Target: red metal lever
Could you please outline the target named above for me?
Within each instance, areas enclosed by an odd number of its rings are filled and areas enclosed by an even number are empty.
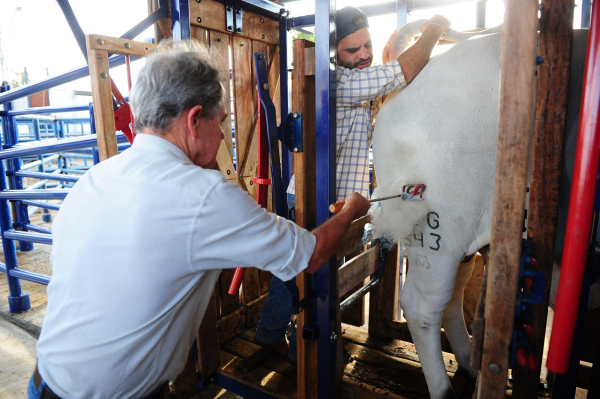
[[[257,187],[256,198],[259,205],[266,209],[268,202],[268,187],[271,183],[269,179],[269,152],[265,114],[259,97],[257,102],[258,106],[257,132],[258,140],[257,177],[253,178],[253,182]],[[232,295],[238,295],[245,271],[245,268],[237,268],[229,288],[228,293]]]

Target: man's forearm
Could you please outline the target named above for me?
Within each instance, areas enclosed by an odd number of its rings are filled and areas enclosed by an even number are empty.
[[[309,273],[313,273],[318,270],[321,266],[337,252],[341,240],[348,229],[351,223],[355,218],[354,213],[343,209],[341,212],[330,219],[312,232],[316,237],[316,246],[308,266],[305,271]]]
[[[401,66],[406,82],[409,83],[413,80],[427,63],[431,55],[432,50],[437,43],[441,34],[441,28],[436,25],[429,25],[416,43],[400,55],[397,59]]]

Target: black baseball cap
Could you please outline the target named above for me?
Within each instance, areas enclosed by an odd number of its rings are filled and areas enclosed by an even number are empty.
[[[348,6],[336,11],[336,18],[337,42],[349,35],[361,29],[369,26],[367,17],[359,8]]]

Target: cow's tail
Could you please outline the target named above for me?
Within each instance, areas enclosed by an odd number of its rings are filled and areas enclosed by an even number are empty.
[[[389,59],[391,60],[395,59],[407,49],[414,38],[421,33],[421,27],[429,20],[421,19],[406,24],[399,30],[392,44],[389,54],[390,55]],[[454,42],[459,42],[471,38],[471,37],[500,32],[502,25],[490,29],[474,32],[459,32],[451,29],[447,32],[442,34],[441,38]]]

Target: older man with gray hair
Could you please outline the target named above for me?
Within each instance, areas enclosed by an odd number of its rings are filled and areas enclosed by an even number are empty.
[[[63,203],[53,226],[52,279],[48,287],[48,308],[37,347],[38,363],[28,386],[28,398],[91,398],[126,397],[149,398],[162,397],[166,384],[181,372],[221,269],[253,266],[271,272],[283,280],[289,280],[302,271],[315,272],[333,254],[352,220],[365,214],[369,207],[369,202],[356,193],[347,197],[342,212],[311,233],[262,209],[238,186],[229,182],[213,167],[222,136],[221,123],[228,118],[224,105],[223,87],[206,51],[193,43],[190,47],[170,44],[148,58],[131,93],[131,101],[138,135],[130,149],[95,166],[79,180]]]

